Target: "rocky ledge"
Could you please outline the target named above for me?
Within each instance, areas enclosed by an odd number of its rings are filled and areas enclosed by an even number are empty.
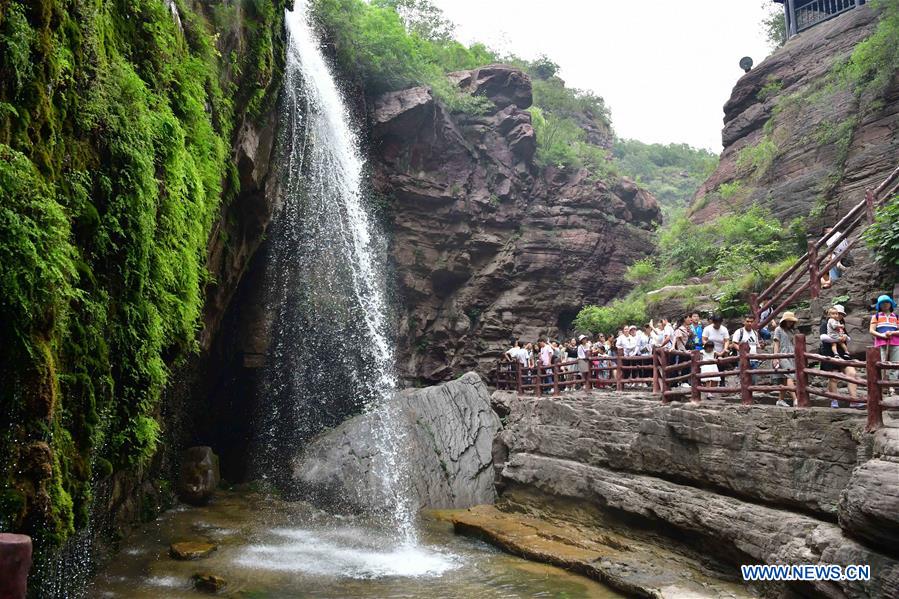
[[[536,141],[528,108],[532,101],[530,77],[515,67],[492,65],[449,75],[462,91],[488,99],[492,107],[481,115],[452,112],[424,86],[388,93],[376,99],[371,117],[373,184],[389,206],[392,257],[397,273],[399,295],[406,310],[399,321],[399,363],[402,375],[411,380],[439,382],[471,368],[485,373],[513,336],[547,334],[547,328],[566,329],[584,303],[608,300],[623,292],[625,268],[651,250],[650,230],[662,217],[655,199],[628,179],[605,181],[589,177],[586,171],[541,168],[535,163]]]
[[[856,411],[815,408],[797,410],[760,406],[660,404],[633,394],[575,394],[561,398],[524,398],[497,391],[493,404],[506,407],[505,427],[495,442],[494,458],[502,494],[497,505],[507,514],[526,513],[548,523],[581,526],[582,538],[599,539],[598,556],[588,556],[581,571],[612,584],[621,573],[602,564],[617,547],[601,541],[604,534],[626,545],[645,541],[649,530],[658,544],[670,547],[688,563],[699,563],[725,579],[738,580],[740,564],[870,564],[872,580],[764,585],[755,590],[766,596],[899,597],[899,428],[888,427],[871,436],[863,433],[864,417]],[[503,547],[495,516],[472,512],[455,520],[461,530],[474,530]],[[674,596],[657,582],[641,586],[643,596]],[[624,577],[620,589],[640,581],[633,576]],[[644,559],[634,552],[629,561]],[[721,596],[711,590],[703,596]],[[661,582],[673,580],[662,573]]]
[[[403,458],[409,465],[408,476],[418,508],[459,508],[492,503],[495,499],[491,445],[500,427],[499,417],[491,410],[489,391],[478,375],[469,373],[454,381],[437,386],[401,392],[393,399],[388,411],[395,418],[404,453]],[[380,475],[373,461],[378,453],[376,428],[384,426],[377,412],[354,417],[311,441],[293,461],[294,479],[306,497],[331,509],[358,512],[367,507],[379,508],[384,506],[372,505],[372,498],[381,496]]]

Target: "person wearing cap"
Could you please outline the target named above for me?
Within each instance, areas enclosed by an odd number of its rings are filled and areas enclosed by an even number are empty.
[[[845,326],[842,319],[846,317],[846,309],[840,304],[833,306],[833,311],[840,315],[840,318],[829,318],[827,322],[827,335],[835,339],[847,338],[845,332]],[[850,358],[847,345],[845,341],[838,341],[833,344],[832,351],[834,355],[838,355],[846,360]]]
[[[888,295],[884,294],[878,297],[874,315],[872,316],[869,329],[874,341],[874,347],[879,348],[882,362],[899,362],[899,320],[895,312],[895,301]],[[887,378],[892,381],[896,381],[899,371],[890,368],[886,373]],[[895,395],[895,387],[888,387],[888,395]]]
[[[832,318],[841,321],[844,315],[834,306],[827,310],[826,317],[822,319],[819,330],[821,343],[819,353],[827,357],[843,359],[840,355],[834,353],[833,343],[847,343],[852,339],[845,333],[834,337],[827,333],[827,320]],[[833,372],[838,371],[854,378],[858,373],[853,366],[845,366],[821,360],[821,370]],[[857,408],[865,406],[857,401],[857,385],[853,383],[847,383],[850,399],[850,407]],[[828,382],[828,392],[836,394],[838,387],[838,381],[831,378]],[[832,399],[831,408],[839,408],[839,402]]]
[[[798,321],[793,311],[786,311],[782,316],[772,336],[773,340],[773,354],[793,354],[795,350],[794,342],[795,326]],[[773,368],[780,371],[780,375],[785,379],[785,386],[795,389],[795,358],[780,358],[772,361]],[[785,400],[786,390],[781,388],[776,405],[783,407],[791,407]],[[796,397],[795,390],[789,391],[793,398],[793,406],[796,407]]]

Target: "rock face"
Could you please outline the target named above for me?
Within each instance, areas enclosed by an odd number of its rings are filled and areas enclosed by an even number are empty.
[[[500,427],[499,419],[490,408],[490,397],[486,386],[477,374],[469,373],[454,381],[433,387],[402,392],[393,399],[392,411],[401,421],[405,459],[409,460],[409,473],[412,491],[420,508],[458,508],[494,502],[492,442]],[[379,418],[371,413],[353,418],[309,443],[293,462],[294,478],[304,494],[314,501],[347,511],[361,511],[372,506],[372,499],[379,497],[380,481],[371,461],[377,450],[375,428],[381,426]]]
[[[867,582],[815,582],[814,593],[826,596],[881,597],[899,596],[899,555],[896,551],[899,481],[896,428],[881,431],[874,442],[863,431],[863,416],[850,411],[815,408],[797,410],[766,407],[662,405],[632,396],[609,395],[574,396],[562,399],[496,398],[495,402],[508,406],[507,426],[498,437],[495,452],[504,497],[524,491],[544,496],[527,500],[538,511],[560,499],[577,502],[639,528],[649,526],[702,550],[735,573],[739,564],[871,564],[873,578]],[[767,589],[764,594],[780,594],[787,589]]]
[[[219,485],[220,480],[219,457],[207,446],[189,448],[183,454],[178,485],[178,495],[181,500],[192,505],[204,505],[210,500]]]
[[[694,220],[705,221],[733,207],[751,202],[767,205],[785,222],[797,217],[804,218],[811,232],[819,233],[822,226],[864,199],[864,188],[878,185],[899,162],[899,81],[895,80],[880,98],[856,96],[856,90],[835,80],[831,73],[876,26],[876,13],[868,5],[851,11],[796,36],[739,80],[724,108],[723,151],[718,168],[698,191],[693,207]],[[714,193],[722,184],[739,182],[740,189],[725,200]],[[757,152],[758,161],[753,165],[752,149],[757,147],[765,141],[769,152]],[[766,153],[771,160],[770,167],[765,167]],[[820,216],[809,221],[809,213]]]
[[[483,115],[454,113],[434,98],[430,89],[421,87],[388,93],[375,100],[372,117],[374,188],[388,199],[393,258],[400,298],[405,308],[399,323],[399,364],[402,376],[412,380],[440,381],[468,368],[485,372],[513,336],[556,334],[568,328],[577,312],[586,302],[601,302],[619,294],[627,286],[622,276],[628,265],[647,254],[652,224],[662,218],[654,198],[626,179],[608,183],[588,178],[587,173],[538,168],[534,161],[536,141],[530,115],[531,87],[528,76],[511,66],[493,65],[450,75],[463,91],[487,98],[493,106]]]

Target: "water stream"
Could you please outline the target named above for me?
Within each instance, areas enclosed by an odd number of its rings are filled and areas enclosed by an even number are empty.
[[[289,486],[289,464],[284,460],[312,435],[360,411],[377,411],[384,426],[373,431],[378,452],[374,463],[384,498],[372,504],[393,505],[389,528],[407,543],[415,540],[414,512],[406,488],[408,481],[401,452],[402,438],[386,400],[397,390],[389,307],[385,285],[386,242],[368,210],[364,161],[349,111],[323,53],[319,37],[312,27],[308,0],[296,0],[292,11],[285,11],[288,39],[281,123],[284,137],[281,146],[285,172],[283,207],[274,225],[269,270],[272,327],[264,407],[257,419],[262,424],[257,451],[257,471],[281,486]]]

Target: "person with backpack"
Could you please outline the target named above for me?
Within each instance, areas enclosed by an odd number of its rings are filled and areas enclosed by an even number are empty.
[[[738,355],[739,346],[744,342],[748,344],[750,356],[758,353],[758,348],[760,343],[758,333],[753,327],[755,320],[752,315],[747,315],[744,319],[744,326],[734,332],[732,339],[732,355]],[[750,369],[756,369],[759,367],[759,361],[750,359]],[[753,383],[755,383],[755,377],[753,377]]]
[[[874,341],[874,347],[879,348],[881,361],[886,362],[899,362],[899,319],[895,312],[895,301],[888,295],[884,294],[877,298],[875,312],[872,316],[869,329]],[[896,382],[899,371],[890,368],[886,373],[886,379]],[[896,391],[894,387],[888,387],[888,395],[894,395]]]
[[[690,329],[693,335],[693,349],[700,350],[703,348],[703,327],[700,316],[698,312],[692,312],[691,318]]]
[[[844,360],[841,355],[834,353],[834,343],[839,342],[847,343],[852,340],[845,333],[835,337],[828,334],[828,319],[835,319],[843,323],[843,313],[845,313],[841,306],[835,306],[827,309],[827,310],[819,325],[820,341],[819,353],[824,356]],[[857,377],[857,370],[852,366],[845,366],[827,361],[822,361],[819,369],[830,372],[840,372],[851,377]],[[857,385],[853,383],[846,383],[850,398],[850,408],[864,408],[865,404],[857,401]],[[837,393],[839,381],[829,378],[827,388],[828,392]],[[831,408],[839,408],[839,401],[831,399]]]

